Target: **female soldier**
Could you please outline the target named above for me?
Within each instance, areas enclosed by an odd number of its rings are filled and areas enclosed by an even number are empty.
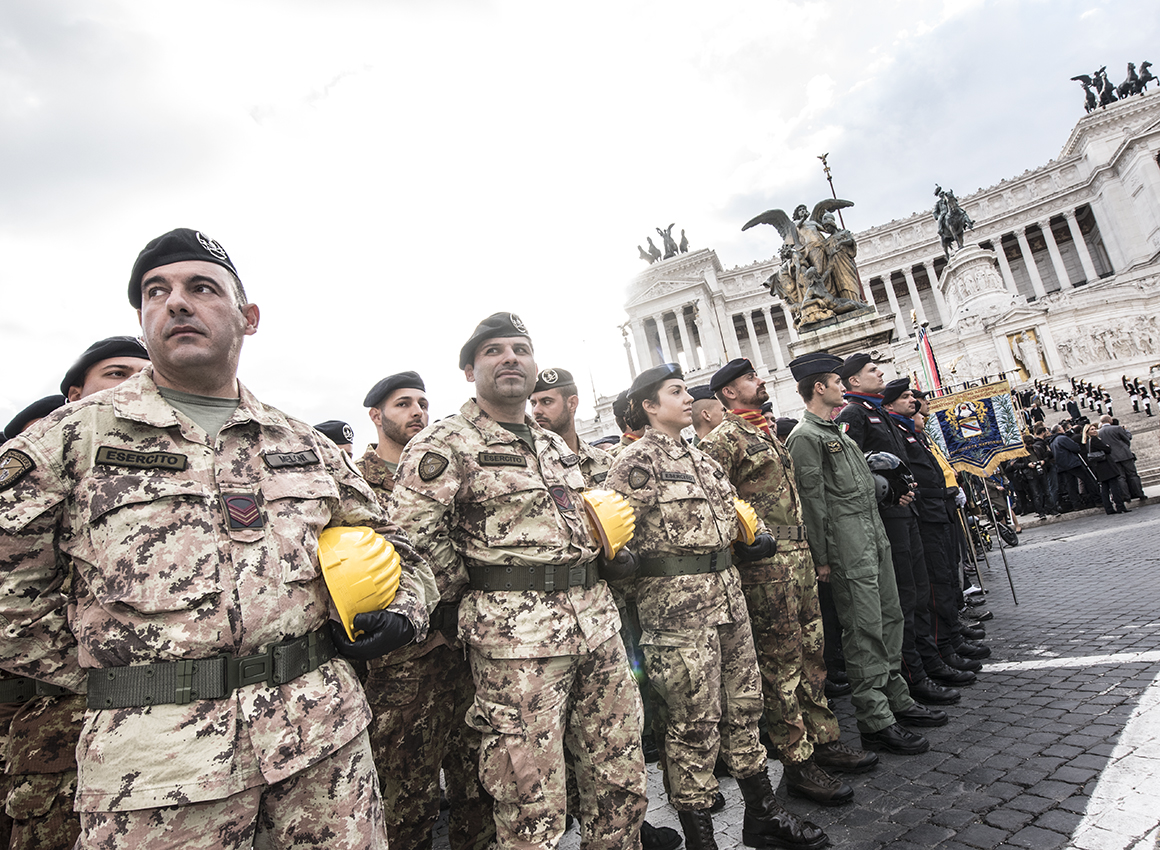
[[[743,842],[752,847],[820,848],[829,840],[820,828],[785,811],[774,799],[757,725],[762,711],[761,685],[747,611],[733,559],[758,560],[773,554],[777,545],[760,524],[753,545],[733,544],[739,529],[733,487],[718,464],[683,439],[680,432],[692,424],[692,402],[678,364],[666,364],[641,373],[629,391],[629,428],[646,428],[642,438],[620,451],[605,484],[625,496],[636,512],[636,531],[632,545],[640,560],[637,593],[643,649],[651,682],[660,697],[660,714],[666,726],[663,748],[671,802],[677,807],[688,850],[716,849],[710,809],[718,788],[713,771],[719,748],[745,799]]]
[[[1099,437],[1099,427],[1093,422],[1084,427],[1084,442],[1086,450],[1086,462],[1098,481],[1104,508],[1107,514],[1124,513],[1131,512],[1124,504],[1124,494],[1120,486],[1118,466],[1110,460],[1108,445]]]

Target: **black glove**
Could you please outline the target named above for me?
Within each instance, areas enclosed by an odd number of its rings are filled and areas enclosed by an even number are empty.
[[[615,581],[629,578],[636,574],[639,567],[639,558],[627,548],[622,548],[613,559],[609,560],[602,554],[598,557],[599,571],[600,575],[607,581]]]
[[[769,533],[756,536],[754,544],[746,544],[739,541],[734,543],[733,549],[736,560],[742,563],[758,561],[771,557],[777,552],[777,542]]]
[[[339,654],[350,659],[365,661],[380,657],[412,642],[415,636],[415,629],[407,617],[392,611],[381,610],[373,612],[356,614],[353,621],[353,631],[362,633],[352,642],[347,636],[342,624],[333,620],[329,621],[333,642]]]

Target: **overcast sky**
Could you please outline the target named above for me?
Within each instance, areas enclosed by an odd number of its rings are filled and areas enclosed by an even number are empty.
[[[134,258],[148,240],[178,225],[199,229],[224,244],[263,317],[257,336],[247,338],[239,376],[260,398],[310,422],[339,417],[354,424],[358,451],[374,436],[360,401],[373,382],[392,372],[415,368],[426,378],[434,415],[452,413],[472,391],[456,367],[459,348],[481,318],[500,309],[518,312],[530,329],[540,365],[571,369],[585,389],[613,395],[630,381],[620,334],[625,286],[644,266],[635,247],[671,221],[687,232],[692,248],[713,247],[726,268],[770,258],[780,241],[768,227],[741,234],[740,224],[767,208],[810,204],[829,193],[816,155],[828,152],[838,194],[857,203],[844,219],[855,232],[930,207],[935,181],[963,196],[1056,157],[1082,112],[1083,92],[1069,77],[1104,66],[1118,83],[1128,61],[1160,60],[1160,18],[1154,0],[1015,2],[589,2],[585,3],[293,0],[170,3],[97,0],[6,0],[0,7],[0,351],[7,378],[0,387],[0,426],[28,402],[53,391],[78,353],[99,337],[139,331],[124,290]]]

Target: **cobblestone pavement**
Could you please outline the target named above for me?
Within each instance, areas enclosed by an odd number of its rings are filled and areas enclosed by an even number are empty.
[[[1107,850],[1156,848],[1160,827],[1160,535],[1160,506],[1147,504],[1124,516],[1088,515],[1023,530],[1019,546],[1006,550],[1019,604],[1014,604],[998,548],[980,568],[993,620],[985,624],[992,655],[975,685],[966,688],[946,727],[923,731],[933,744],[930,752],[913,758],[884,754],[875,772],[846,778],[856,792],[853,804],[831,810],[785,796],[784,784],[777,792],[788,808],[824,826],[834,846],[852,850],[930,848],[1007,848]],[[720,848],[741,847],[742,803],[734,779],[720,780],[728,805],[714,818]],[[655,764],[649,766],[651,823],[679,828],[675,811],[667,804]],[[859,744],[850,704],[846,697],[835,704],[846,743]],[[580,847],[575,827],[561,845],[569,850]],[[435,847],[447,848],[445,825],[439,824]],[[780,764],[770,761],[771,777],[780,780]]]

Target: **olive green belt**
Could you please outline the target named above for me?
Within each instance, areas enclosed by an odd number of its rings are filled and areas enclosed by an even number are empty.
[[[640,567],[636,575],[646,577],[679,576],[710,573],[724,571],[732,567],[732,549],[726,548],[717,552],[701,555],[640,557]]]
[[[776,540],[781,540],[802,541],[806,540],[806,533],[805,526],[767,526],[768,533]]]
[[[74,693],[67,689],[27,677],[21,677],[13,679],[0,681],[0,704],[22,704],[37,696],[50,696],[69,695]]]
[[[594,587],[599,580],[596,560],[577,564],[497,565],[467,564],[471,589],[490,592],[511,591],[530,591],[549,592],[565,590],[571,587]]]
[[[318,668],[337,654],[328,627],[324,626],[310,634],[271,645],[264,653],[242,657],[224,655],[208,658],[88,670],[88,708],[106,709],[169,704],[187,704],[195,700],[224,698],[240,687],[262,682],[272,687],[287,683]]]

